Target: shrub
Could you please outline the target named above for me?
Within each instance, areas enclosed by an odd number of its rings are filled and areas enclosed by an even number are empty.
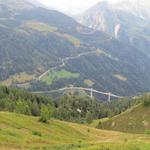
[[[150,94],[145,94],[142,99],[143,102],[143,106],[146,107],[150,106]]]
[[[44,123],[47,123],[50,118],[52,117],[53,111],[53,107],[50,105],[47,106],[43,104],[41,107],[40,119],[38,120]]]
[[[36,136],[42,136],[42,134],[41,133],[37,131],[33,131],[32,134]]]
[[[146,130],[145,133],[145,134],[150,135],[150,130]]]

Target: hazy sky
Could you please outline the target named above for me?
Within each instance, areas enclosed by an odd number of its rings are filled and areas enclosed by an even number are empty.
[[[42,3],[52,8],[54,8],[58,10],[62,11],[66,13],[74,14],[83,12],[90,7],[95,4],[103,0],[38,0]],[[119,1],[121,0],[109,0],[107,1],[114,2]]]

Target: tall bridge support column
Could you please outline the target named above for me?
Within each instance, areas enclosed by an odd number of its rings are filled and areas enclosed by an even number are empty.
[[[93,98],[93,89],[91,87],[90,96],[92,100]]]
[[[108,93],[108,101],[110,104],[111,100],[111,93]]]

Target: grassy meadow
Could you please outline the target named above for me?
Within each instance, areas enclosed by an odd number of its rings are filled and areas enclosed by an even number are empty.
[[[21,73],[10,76],[7,80],[1,81],[1,84],[4,85],[9,86],[13,84],[14,83],[21,83],[19,84],[27,82],[31,80],[35,79],[35,75],[30,75],[24,72],[21,72]]]
[[[63,69],[64,70],[56,71],[49,71],[49,73],[44,76],[43,75],[42,81],[50,85],[51,84],[55,81],[60,79],[64,79],[77,78],[81,75],[77,73],[72,73]]]
[[[100,123],[99,127],[106,130],[112,130],[124,132],[133,133],[143,134],[141,133],[149,134],[150,136],[150,107],[143,107],[140,103],[140,105],[134,107],[121,114],[109,119],[105,120],[106,121],[101,121],[101,125]],[[97,121],[97,125],[95,123],[95,126],[97,126],[99,122],[101,120]]]
[[[55,120],[51,120],[46,124],[39,122],[38,118],[21,115],[13,113],[4,112],[0,112],[0,149],[4,150],[11,149],[36,149],[59,150],[150,150],[150,136],[145,134],[130,134],[118,132],[102,130],[97,129],[92,127],[71,123]]]

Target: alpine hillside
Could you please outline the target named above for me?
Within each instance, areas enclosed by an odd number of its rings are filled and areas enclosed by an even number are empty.
[[[32,3],[28,0],[0,0],[0,80],[3,85],[22,87],[32,91],[40,91],[56,89],[71,85],[76,86],[88,87],[107,92],[111,92],[123,96],[136,94],[145,92],[150,90],[150,62],[148,56],[137,48],[130,44],[116,39],[112,36],[100,31],[86,27],[78,23],[73,19],[57,11],[47,9],[38,4]]]

